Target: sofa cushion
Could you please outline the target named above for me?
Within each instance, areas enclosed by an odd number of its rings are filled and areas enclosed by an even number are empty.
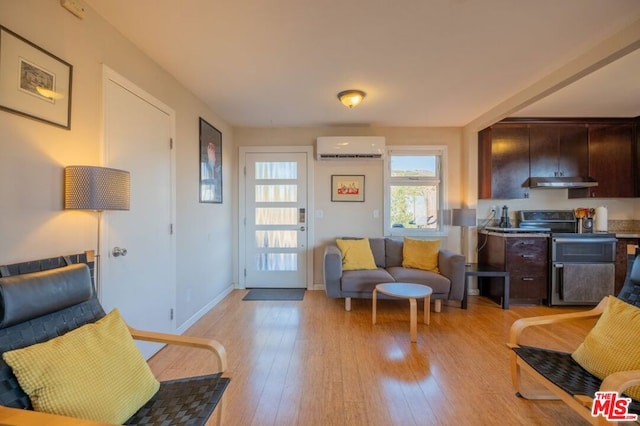
[[[341,280],[342,292],[372,292],[376,285],[380,283],[390,282],[394,281],[393,277],[384,269],[379,268],[375,270],[344,271]]]
[[[403,241],[394,240],[386,237],[385,242],[385,267],[402,266],[403,256]]]
[[[440,245],[440,240],[421,240],[405,238],[404,241],[402,266],[406,268],[412,268],[430,271],[438,272],[438,257]]]
[[[391,267],[386,269],[393,278],[395,282],[400,282],[413,283],[426,285],[432,288],[434,294],[447,294],[450,292],[451,284],[450,280],[437,272],[401,267]]]
[[[631,305],[613,296],[609,296],[607,305],[603,313],[580,346],[573,352],[572,356],[574,360],[590,373],[601,379],[615,372],[640,369],[640,354],[637,337],[640,330],[640,308]],[[640,386],[632,386],[625,393],[636,400],[640,400]]]
[[[342,254],[342,265],[343,271],[356,270],[369,270],[377,268],[375,262],[369,241],[370,240],[366,239],[337,239],[336,242]]]
[[[386,268],[385,249],[385,238],[370,238],[369,242],[374,258],[376,266],[382,268]]]

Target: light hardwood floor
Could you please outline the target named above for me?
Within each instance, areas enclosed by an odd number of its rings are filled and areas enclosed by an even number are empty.
[[[509,367],[509,349],[505,346],[510,325],[518,318],[553,313],[576,311],[581,308],[552,308],[537,306],[513,306],[506,312],[492,301],[479,297],[470,297],[468,310],[444,304],[441,313],[432,312],[430,326],[419,323],[417,344],[409,341],[409,301],[378,300],[378,324],[371,325],[371,300],[353,300],[351,313],[344,310],[344,299],[328,299],[323,291],[307,291],[303,301],[241,301],[247,290],[236,290],[198,321],[186,334],[216,338],[227,349],[229,365],[225,375],[232,378],[223,401],[221,424],[227,425],[581,425],[586,423],[559,401],[529,401],[517,398],[512,388]],[[189,349],[165,348],[150,360],[153,371],[160,380],[206,372],[205,354]],[[527,344],[542,344],[561,350],[573,350],[594,322],[589,320],[570,324],[565,329],[554,326],[535,332],[527,331]]]

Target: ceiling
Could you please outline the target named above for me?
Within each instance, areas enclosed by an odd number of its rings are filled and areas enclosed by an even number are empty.
[[[91,7],[232,126],[464,126],[544,78],[607,39],[640,21],[640,0],[482,0],[135,0],[85,0]],[[640,51],[633,52],[511,115],[520,116],[640,116]],[[350,110],[339,103],[335,95],[345,89],[361,89],[368,94],[361,105]]]

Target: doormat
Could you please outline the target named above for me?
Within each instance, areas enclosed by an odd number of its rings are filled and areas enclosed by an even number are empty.
[[[258,301],[262,300],[266,301],[299,300],[303,300],[305,291],[306,290],[301,288],[291,289],[280,289],[267,288],[263,289],[251,289],[242,300],[253,301]]]

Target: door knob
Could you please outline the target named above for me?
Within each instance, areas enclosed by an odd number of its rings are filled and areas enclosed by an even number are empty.
[[[114,257],[125,256],[127,255],[127,250],[126,248],[114,247],[112,251],[112,254]]]
[[[300,231],[305,231],[305,227],[303,226],[301,226],[300,229]]]

